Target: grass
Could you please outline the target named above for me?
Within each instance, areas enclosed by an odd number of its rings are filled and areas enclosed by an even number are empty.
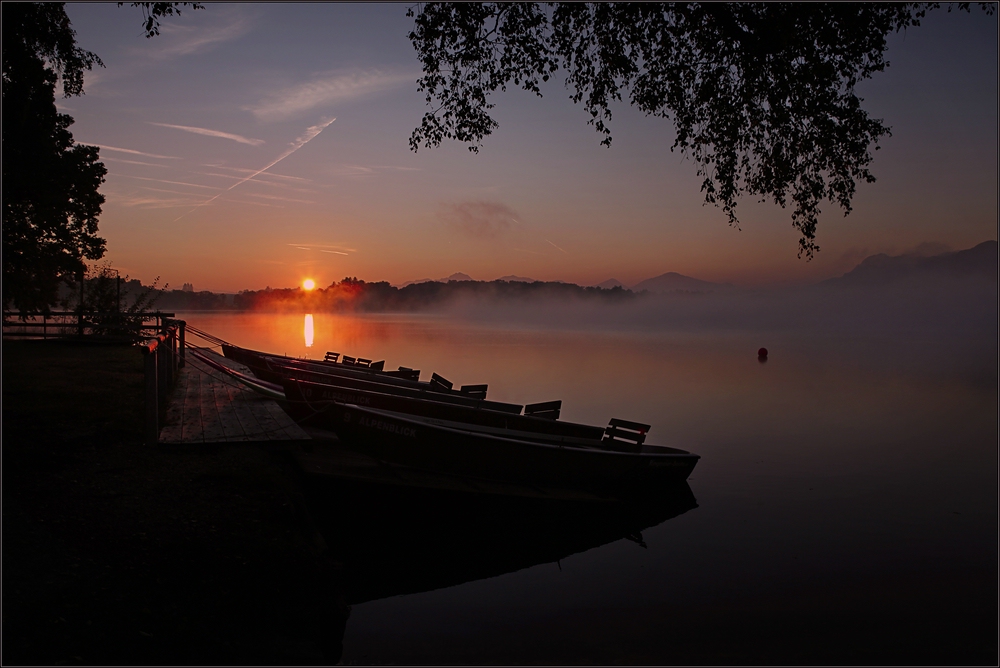
[[[316,545],[296,475],[280,452],[245,446],[171,448],[142,446],[142,359],[134,348],[37,341],[3,343],[3,664],[301,664],[337,662],[347,615],[335,567]]]

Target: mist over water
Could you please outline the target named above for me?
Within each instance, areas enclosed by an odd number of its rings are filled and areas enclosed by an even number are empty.
[[[440,374],[457,384],[489,383],[489,398],[520,403],[562,399],[562,419],[604,426],[612,416],[652,424],[649,441],[687,449],[703,456],[689,483],[699,507],[642,532],[648,550],[623,539],[549,563],[435,590],[355,604],[344,637],[344,662],[521,662],[672,663],[711,657],[711,662],[748,662],[756,642],[769,647],[758,655],[795,662],[990,662],[995,653],[997,478],[997,289],[995,280],[953,279],[865,287],[828,285],[791,289],[657,295],[600,307],[584,302],[456,303],[434,314],[312,315],[314,344],[305,348],[305,314],[178,314],[197,326],[244,347],[314,357],[333,351]],[[756,359],[760,346],[771,352],[765,364]]]

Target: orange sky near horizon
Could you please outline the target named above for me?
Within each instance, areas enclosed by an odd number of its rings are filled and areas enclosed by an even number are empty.
[[[671,123],[619,105],[611,125],[614,141],[608,150],[559,82],[546,88],[542,100],[520,90],[495,95],[498,128],[476,156],[457,143],[412,153],[406,141],[426,109],[414,82],[420,74],[403,5],[308,4],[297,5],[222,4],[167,20],[158,38],[138,37],[138,10],[103,4],[68,4],[80,47],[96,52],[108,66],[86,77],[85,96],[57,101],[77,121],[71,128],[77,141],[102,146],[101,157],[109,171],[100,228],[108,243],[107,259],[132,278],[219,292],[297,286],[310,277],[321,287],[349,276],[395,284],[463,272],[480,281],[510,275],[591,285],[614,277],[628,285],[671,271],[711,281],[750,285],[815,282],[844,273],[870,254],[963,249],[997,236],[997,18],[978,12],[931,13],[921,27],[890,37],[889,69],[859,86],[868,111],[893,127],[871,165],[878,182],[859,185],[850,217],[828,202],[817,233],[821,251],[813,262],[800,261],[788,210],[751,200],[740,203],[741,231],[728,227],[723,211],[704,204],[694,163],[668,151],[674,135]]]

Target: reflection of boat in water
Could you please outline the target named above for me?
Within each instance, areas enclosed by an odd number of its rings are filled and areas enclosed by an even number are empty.
[[[641,532],[698,506],[688,484],[680,483],[653,503],[611,504],[472,495],[344,482],[336,485],[318,485],[311,487],[311,508],[334,557],[342,563],[346,603],[356,604],[392,596],[423,592],[509,573],[540,564],[555,563],[570,556],[625,538],[643,545]]]
[[[642,532],[697,507],[697,503],[686,481],[674,486],[652,503],[600,503],[591,499],[559,500],[538,497],[459,493],[339,479],[335,483],[312,476],[306,488],[313,519],[329,548],[326,554],[340,566],[329,570],[327,629],[321,640],[325,661],[332,664],[342,659],[343,641],[350,614],[350,606],[391,597],[427,592],[511,573],[542,564],[559,564],[565,558],[626,538],[645,548]]]

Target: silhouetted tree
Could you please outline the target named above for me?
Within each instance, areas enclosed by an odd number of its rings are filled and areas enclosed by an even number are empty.
[[[75,144],[69,128],[74,119],[55,110],[55,87],[61,79],[63,96],[83,95],[83,72],[103,63],[96,55],[77,46],[76,37],[63,3],[3,3],[3,308],[13,306],[23,314],[48,310],[57,298],[60,281],[81,279],[85,271],[85,260],[96,260],[104,256],[105,242],[97,233],[97,220],[105,200],[98,190],[108,172],[98,160],[98,147]],[[147,38],[159,34],[159,18],[180,13],[180,6],[188,3],[164,2],[136,2],[131,5],[141,8]],[[202,6],[193,2],[193,10]]]
[[[411,148],[439,146],[445,138],[469,143],[473,153],[498,125],[490,115],[489,95],[512,84],[541,96],[539,85],[562,68],[574,103],[582,102],[605,145],[610,145],[611,104],[626,94],[633,105],[648,115],[673,119],[678,134],[671,148],[695,159],[707,202],[719,205],[737,227],[736,198],[750,194],[783,206],[792,199],[792,226],[801,233],[799,256],[811,258],[816,251],[815,234],[821,201],[828,199],[849,214],[857,180],[872,182],[870,147],[891,131],[881,120],[869,117],[854,89],[858,82],[885,68],[886,35],[919,24],[926,11],[940,7],[938,3],[687,3],[665,4],[643,3],[428,3],[407,11],[416,23],[409,35],[425,71],[418,83],[432,109],[410,136]],[[968,11],[970,3],[957,3],[958,8]],[[980,3],[992,15],[992,4]]]
[[[84,71],[102,63],[96,55],[79,48],[62,4],[34,3],[3,3],[2,8],[2,57],[3,225],[4,307],[12,304],[23,313],[47,309],[56,300],[59,281],[84,272],[84,259],[98,260],[105,253],[105,240],[97,235],[98,219],[105,198],[97,191],[106,173],[96,147],[76,145],[68,128],[74,119],[55,110],[55,85],[61,77],[64,96],[82,94]]]

